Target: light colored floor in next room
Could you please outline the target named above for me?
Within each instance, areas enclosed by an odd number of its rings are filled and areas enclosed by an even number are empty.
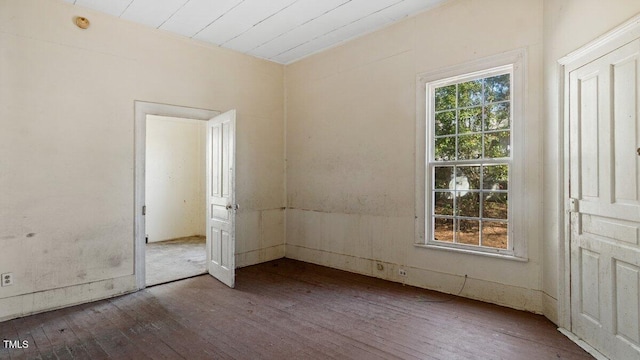
[[[199,236],[194,236],[159,242],[155,242],[146,244],[146,285],[149,286],[185,278],[206,273],[206,241],[205,237]]]

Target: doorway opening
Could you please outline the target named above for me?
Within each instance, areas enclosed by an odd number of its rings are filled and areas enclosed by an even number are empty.
[[[145,235],[145,286],[151,286],[207,273],[206,256],[206,175],[205,171],[206,131],[206,122],[199,120],[153,115],[146,115],[145,168],[145,214],[146,218]]]
[[[204,241],[208,239],[206,211],[206,172],[207,122],[218,115],[219,111],[192,108],[172,105],[135,101],[135,218],[134,231],[135,261],[134,270],[137,288],[142,289],[148,286],[206,273],[208,251]]]

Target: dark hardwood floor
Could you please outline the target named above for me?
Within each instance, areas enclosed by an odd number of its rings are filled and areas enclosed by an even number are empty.
[[[237,270],[236,289],[230,289],[206,275],[154,287],[132,294],[0,323],[0,340],[28,340],[29,348],[5,350],[0,343],[0,359],[298,359],[592,359],[589,355],[558,332],[553,324],[541,316],[296,261],[282,259]]]

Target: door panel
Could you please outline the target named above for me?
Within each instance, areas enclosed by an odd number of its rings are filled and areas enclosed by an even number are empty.
[[[640,221],[639,182],[638,169],[640,138],[638,131],[638,110],[640,103],[638,96],[640,41],[634,41],[574,71],[569,74],[570,162],[570,196],[578,203],[571,215],[571,309],[572,331],[581,338],[608,357],[618,359],[640,359],[640,248],[638,244]]]
[[[599,254],[593,252],[585,249],[581,249],[580,259],[581,263],[580,272],[581,270],[581,285],[582,291],[581,295],[583,300],[581,303],[582,307],[581,311],[582,315],[589,317],[595,324],[599,324],[600,316],[600,303],[597,296],[590,296],[590,294],[599,294],[599,276],[600,258]]]
[[[599,179],[598,174],[599,170],[598,143],[598,122],[599,118],[598,113],[598,88],[600,75],[598,72],[594,72],[578,80],[580,103],[580,112],[582,115],[580,119],[580,129],[579,140],[581,156],[580,169],[580,175],[582,179],[581,190],[581,196],[596,199],[599,195]]]
[[[208,143],[208,153],[209,157],[207,163],[211,167],[207,169],[207,173],[210,174],[210,171],[214,169],[219,169],[221,161],[220,156],[220,146],[218,145],[212,146],[211,143]],[[210,196],[214,196],[219,197],[221,194],[220,188],[221,186],[220,178],[220,174],[216,173],[217,174],[211,174],[208,179],[209,180]],[[220,127],[218,124],[214,124],[208,123],[208,137],[207,141],[221,141]]]
[[[234,287],[235,279],[235,214],[237,207],[235,203],[235,121],[236,117],[235,109],[208,120],[207,155],[207,260],[209,273],[230,287]]]
[[[628,177],[638,179],[638,162],[640,158],[635,152],[627,150],[635,148],[638,143],[638,134],[636,118],[637,110],[635,100],[638,96],[637,87],[638,83],[637,78],[638,60],[637,55],[633,55],[613,65],[613,95],[615,100],[613,109],[614,113],[614,158],[616,163],[615,170],[615,194],[614,198],[616,203],[625,203],[638,205],[638,184],[637,180],[634,186],[627,182]]]
[[[636,344],[640,343],[639,309],[640,305],[639,300],[639,284],[640,278],[639,274],[640,268],[632,264],[617,260],[615,260],[614,264],[616,284],[615,302],[616,310],[616,333],[628,342],[632,344]]]

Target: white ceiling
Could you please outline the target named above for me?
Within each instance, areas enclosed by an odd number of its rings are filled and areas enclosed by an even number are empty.
[[[132,21],[168,31],[283,64],[287,64],[345,41],[373,31],[395,21],[430,8],[447,0],[64,0],[76,5],[85,7]]]

